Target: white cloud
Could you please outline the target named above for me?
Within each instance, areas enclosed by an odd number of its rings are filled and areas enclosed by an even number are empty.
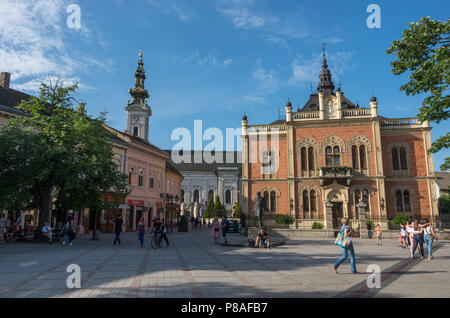
[[[228,18],[232,20],[232,22],[236,28],[249,29],[257,29],[262,27],[266,23],[266,19],[262,16],[256,14],[248,9],[244,8],[218,8],[218,11]]]
[[[268,92],[272,92],[277,89],[279,85],[279,81],[275,74],[273,70],[269,72],[267,72],[264,68],[260,67],[259,67],[252,73],[252,78],[258,82],[259,87],[263,89]]]
[[[221,57],[221,53],[216,50],[205,55],[198,50],[197,50],[189,55],[185,56],[180,56],[176,54],[167,51],[163,53],[165,58],[169,62],[167,63],[176,64],[185,67],[191,67],[214,68],[226,68],[233,63],[233,59]]]
[[[230,57],[229,59],[226,59],[223,63],[225,67],[227,67],[233,63],[233,61]]]
[[[41,81],[49,76],[62,76],[70,82],[80,81],[77,73],[89,70],[92,66],[111,72],[111,62],[103,63],[79,50],[74,50],[69,44],[66,37],[66,33],[74,31],[68,28],[66,22],[68,15],[66,10],[70,2],[66,0],[0,0],[0,70],[11,73],[12,81],[11,85],[13,88],[31,91],[36,91]],[[82,18],[82,28],[79,32],[81,41],[91,37],[85,22]],[[80,84],[80,88],[90,88]]]
[[[295,87],[310,85],[311,81],[314,85],[318,84],[320,69],[321,71],[323,55],[319,54],[306,59],[301,56],[297,56],[291,65],[292,75],[288,81],[288,85]],[[353,52],[338,52],[336,53],[326,55],[328,68],[331,72],[334,83],[337,84],[342,74],[347,73],[356,66],[350,62]]]
[[[158,9],[167,14],[175,14],[180,21],[184,22],[188,22],[193,19],[193,15],[192,10],[185,5],[185,2],[183,2],[172,0],[146,0],[150,5]],[[117,0],[120,1],[122,0]]]

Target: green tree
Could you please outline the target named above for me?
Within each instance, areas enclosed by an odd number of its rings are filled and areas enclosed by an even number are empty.
[[[239,201],[237,201],[233,215],[233,218],[239,218],[240,220],[242,213],[242,211]]]
[[[205,217],[208,218],[213,218],[215,217],[214,208],[214,204],[213,195],[210,195],[209,198],[207,205],[207,207]]]
[[[426,94],[428,96],[424,99],[418,117],[421,122],[427,121],[439,123],[450,118],[450,98],[447,93],[450,82],[450,55],[449,51],[450,37],[450,19],[446,21],[431,20],[429,17],[424,17],[418,22],[409,23],[409,28],[404,31],[402,39],[394,41],[391,46],[387,51],[387,54],[394,54],[398,58],[391,63],[393,75],[400,75],[408,71],[411,73],[409,77],[410,81],[401,86],[400,90],[405,92],[406,95]],[[436,153],[442,149],[448,149],[450,145],[450,133],[447,133],[432,144],[432,146],[428,151],[431,153]],[[444,163],[440,168],[444,171],[450,169],[450,157],[446,157]]]
[[[105,129],[105,114],[103,113],[97,118],[88,117],[82,107],[78,112],[73,107],[74,95],[78,85],[64,87],[58,79],[55,85],[43,83],[40,89],[40,98],[32,97],[27,101],[22,101],[18,108],[31,115],[10,120],[9,126],[0,133],[2,140],[7,140],[20,131],[19,137],[8,143],[0,142],[0,162],[4,164],[0,173],[0,187],[10,194],[17,189],[27,192],[20,201],[22,206],[39,207],[40,212],[39,226],[50,219],[52,206],[57,210],[80,209],[88,208],[95,210],[109,207],[103,197],[104,192],[119,193],[124,191],[126,184],[126,176],[118,172],[113,160],[113,154],[111,142],[113,135]],[[0,205],[8,205],[9,198],[0,196]],[[18,167],[18,160],[22,166]]]
[[[438,201],[439,205],[439,209],[441,213],[450,214],[450,195],[441,195]]]
[[[222,204],[218,195],[216,195],[216,199],[214,205],[214,216],[220,218],[225,216],[225,208],[223,204]]]

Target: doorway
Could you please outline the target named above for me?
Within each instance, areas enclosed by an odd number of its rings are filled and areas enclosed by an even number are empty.
[[[343,203],[341,202],[332,202],[333,206],[332,208],[333,226],[333,227],[336,233],[340,231],[341,223],[342,222],[340,222],[343,217]]]

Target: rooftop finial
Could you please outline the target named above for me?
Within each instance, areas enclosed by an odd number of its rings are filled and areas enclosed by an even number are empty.
[[[323,42],[323,56],[325,59],[325,52],[326,44],[327,43]]]

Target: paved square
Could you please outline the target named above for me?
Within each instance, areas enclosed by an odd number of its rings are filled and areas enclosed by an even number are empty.
[[[121,246],[113,246],[113,234],[101,234],[101,241],[91,241],[89,235],[80,236],[72,246],[63,247],[59,244],[31,243],[7,243],[0,246],[0,297],[183,297],[243,298],[254,297],[450,297],[450,242],[439,242],[435,249],[435,257],[432,261],[416,259],[411,262],[408,250],[399,248],[395,240],[386,240],[383,246],[377,246],[375,240],[354,239],[357,267],[360,274],[350,274],[349,260],[339,267],[339,275],[330,270],[335,261],[340,257],[341,249],[333,244],[332,240],[310,239],[288,239],[286,245],[270,249],[255,249],[218,246],[214,244],[208,231],[169,234],[170,248],[152,250],[149,245],[150,236],[146,235],[145,247],[140,249],[136,233],[123,233]],[[70,264],[78,264],[81,269],[81,289],[68,289],[66,285],[67,274],[66,267]],[[381,289],[368,289],[366,281],[370,274],[365,271],[370,264],[377,264],[382,270]],[[244,237],[237,234],[229,234],[230,242],[242,241]]]

